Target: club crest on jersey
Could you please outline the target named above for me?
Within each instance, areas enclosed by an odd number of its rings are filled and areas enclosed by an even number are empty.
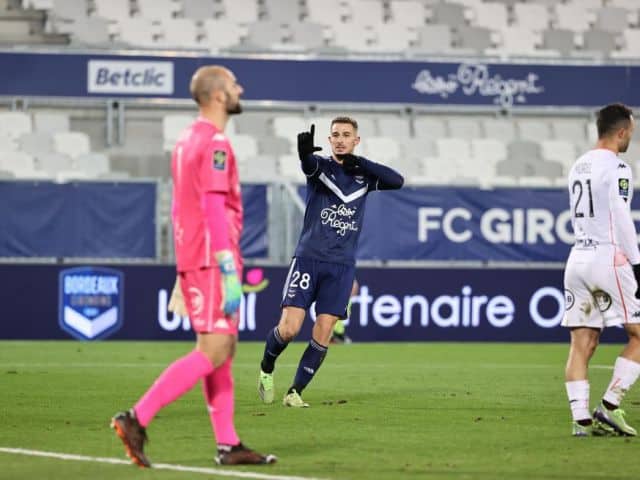
[[[79,267],[62,270],[59,275],[59,324],[62,329],[78,340],[92,340],[103,339],[111,335],[121,328],[123,321],[123,310],[124,274],[120,271],[112,269],[99,267]]]
[[[213,156],[213,168],[217,170],[224,170],[226,165],[227,155],[226,151],[220,150],[215,150]]]
[[[620,178],[619,180],[618,178],[619,195],[624,196],[628,196],[629,194],[629,180],[625,178]]]

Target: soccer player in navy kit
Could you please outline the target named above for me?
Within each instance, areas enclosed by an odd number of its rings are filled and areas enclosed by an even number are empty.
[[[257,387],[263,403],[272,403],[274,398],[273,373],[276,359],[299,332],[308,309],[315,300],[317,316],[310,341],[300,360],[293,383],[284,396],[283,405],[293,407],[309,407],[300,395],[322,364],[337,320],[345,317],[355,274],[355,257],[357,244],[363,222],[366,197],[370,191],[399,189],[403,186],[404,178],[393,169],[352,154],[360,140],[357,122],[349,117],[338,117],[332,120],[329,140],[332,151],[330,158],[314,154],[322,148],[314,146],[314,124],[309,131],[298,134],[298,151],[302,169],[307,178],[307,200],[302,232],[284,285],[281,317],[277,326],[268,333]]]

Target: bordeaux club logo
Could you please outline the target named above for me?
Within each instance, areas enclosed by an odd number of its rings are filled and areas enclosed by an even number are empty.
[[[122,272],[113,269],[100,267],[80,267],[62,270],[59,275],[59,323],[61,328],[75,338],[81,340],[92,340],[103,339],[113,334],[122,326],[123,314],[123,308],[124,276]]]

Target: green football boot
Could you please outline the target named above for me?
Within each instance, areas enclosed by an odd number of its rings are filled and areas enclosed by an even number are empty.
[[[308,408],[309,404],[303,401],[303,400],[299,393],[295,389],[290,393],[286,394],[283,399],[283,405],[285,406],[297,408]]]
[[[610,426],[618,435],[625,436],[636,436],[638,431],[629,425],[628,425],[625,419],[625,412],[619,408],[612,410],[608,410],[602,403],[593,411],[593,418],[603,424]]]
[[[261,399],[265,404],[269,404],[273,403],[274,399],[274,394],[273,373],[266,373],[261,370],[259,375],[258,384],[258,392]]]

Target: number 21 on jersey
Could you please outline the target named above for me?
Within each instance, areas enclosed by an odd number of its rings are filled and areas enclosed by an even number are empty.
[[[591,185],[591,180],[587,178],[584,182],[576,179],[572,185],[571,191],[573,196],[577,196],[575,203],[573,214],[575,218],[583,218],[586,212],[589,217],[594,217],[594,212]]]

